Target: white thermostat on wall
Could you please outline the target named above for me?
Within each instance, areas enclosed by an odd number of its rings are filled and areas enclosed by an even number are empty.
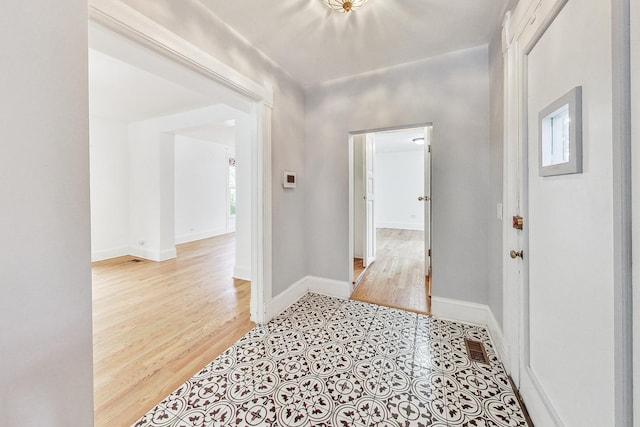
[[[296,173],[294,172],[284,171],[283,182],[283,188],[295,188],[296,186]]]

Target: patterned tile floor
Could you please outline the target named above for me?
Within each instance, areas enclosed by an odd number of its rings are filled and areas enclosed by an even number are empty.
[[[501,362],[500,364],[485,328],[430,318],[426,316],[355,301],[343,300],[315,294],[308,294],[266,325],[256,327],[135,423],[134,427],[151,426],[190,427],[195,426],[410,426],[527,426]],[[466,355],[464,337],[484,342],[491,365],[471,362]]]

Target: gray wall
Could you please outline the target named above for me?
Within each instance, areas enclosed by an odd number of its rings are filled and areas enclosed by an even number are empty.
[[[633,185],[633,193],[632,197],[633,207],[633,285],[634,317],[633,332],[634,336],[633,345],[633,353],[634,361],[633,370],[634,376],[633,385],[640,385],[640,307],[640,281],[640,185]],[[640,147],[640,126],[634,124],[640,123],[640,3],[631,1],[631,30],[631,49],[631,81],[632,147]],[[640,184],[640,150],[632,150],[632,182]],[[634,391],[634,405],[636,425],[640,425],[640,386],[635,386]]]
[[[3,132],[0,147],[0,198],[2,206],[0,226],[0,424],[7,426],[89,426],[93,425],[92,340],[90,250],[88,88],[87,75],[87,3],[80,0],[57,2],[35,0],[3,4],[0,20],[0,35],[3,67],[0,79],[0,128]]]
[[[199,2],[194,0],[177,1],[167,0],[122,0],[127,4],[186,40],[197,46],[237,71],[259,83],[272,85],[274,90],[274,107],[272,119],[273,227],[273,295],[277,295],[305,275],[305,252],[304,195],[308,189],[304,168],[304,93],[302,88],[285,72],[240,37]],[[281,184],[282,173],[286,170],[297,172],[297,188],[293,191],[283,191]]]
[[[502,204],[503,192],[503,152],[504,140],[503,136],[504,90],[504,66],[502,48],[501,28],[494,36],[489,45],[490,126],[489,151],[489,176],[490,184],[488,222],[488,277],[487,302],[500,326],[502,326],[503,318],[503,284],[502,269],[503,265],[502,230],[503,223],[498,219],[497,214],[498,203]],[[506,221],[509,213],[503,212]]]
[[[305,128],[307,193],[307,274],[343,281],[348,281],[351,262],[348,258],[348,133],[352,131],[430,122],[434,123],[433,164],[433,295],[481,303],[487,303],[487,226],[489,207],[489,102],[488,47],[484,46],[456,52],[421,61],[308,88],[306,99],[306,123]]]

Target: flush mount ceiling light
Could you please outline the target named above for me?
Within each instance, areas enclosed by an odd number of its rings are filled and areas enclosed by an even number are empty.
[[[424,137],[419,137],[417,138],[413,138],[412,141],[414,144],[419,145],[424,145]]]
[[[323,0],[325,4],[331,8],[336,11],[343,12],[349,12],[358,8],[362,6],[368,0]]]

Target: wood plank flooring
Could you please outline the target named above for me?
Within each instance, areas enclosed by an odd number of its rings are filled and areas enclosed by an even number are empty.
[[[369,266],[351,298],[356,300],[428,314],[430,313],[427,295],[427,287],[424,260],[424,233],[420,231],[389,229],[377,229],[377,244],[376,261]]]
[[[354,285],[358,284],[361,278],[361,276],[365,269],[363,259],[361,258],[354,258],[354,276],[353,283]]]
[[[250,282],[232,279],[235,251],[235,238],[233,233],[178,246],[178,258],[162,262],[143,261],[135,262],[133,257],[124,257],[93,263],[94,387],[95,426],[129,426],[243,335],[254,326],[249,317]]]

